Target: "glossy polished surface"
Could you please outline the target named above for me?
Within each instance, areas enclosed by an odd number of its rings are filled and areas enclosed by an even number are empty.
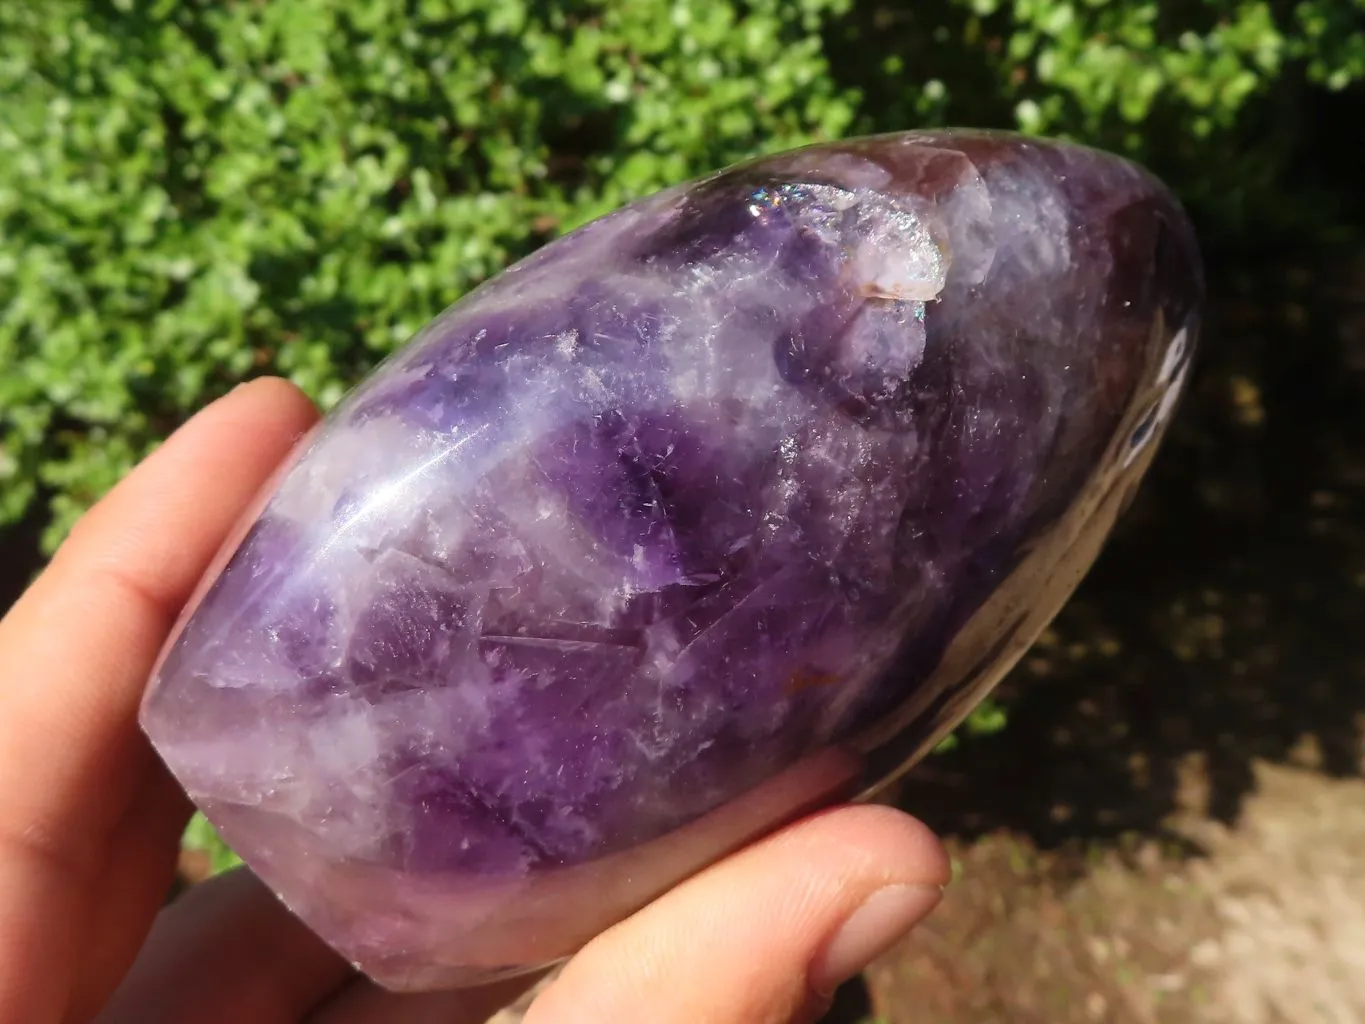
[[[696,869],[810,808],[861,792],[921,756],[972,708],[1036,637],[1085,573],[1152,455],[1188,371],[1203,297],[1199,252],[1184,213],[1161,184],[1131,164],[1091,150],[994,133],[941,131],[854,140],[771,157],[638,202],[545,247],[448,310],[350,396],[305,443],[225,556],[164,656],[143,708],[143,724],[162,756],[225,837],[310,925],[381,984],[406,990],[470,983],[556,960]]]

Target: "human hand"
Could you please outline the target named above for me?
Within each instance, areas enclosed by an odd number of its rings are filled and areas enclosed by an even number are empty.
[[[0,871],[0,1023],[69,1024],[91,1020],[145,1024],[438,1022],[464,1024],[483,1020],[530,983],[523,980],[471,991],[402,996],[381,992],[355,972],[285,910],[247,869],[231,872],[194,888],[162,912],[190,805],[136,726],[137,707],[152,664],[182,606],[243,509],[318,414],[295,388],[275,379],[243,386],[192,419],[81,521],[52,563],[0,623]],[[644,1021],[683,1024],[803,1020],[818,1016],[834,990],[933,908],[950,873],[945,852],[926,827],[888,807],[841,807],[812,816],[704,871],[588,944],[531,1007],[529,1024],[597,1024]]]

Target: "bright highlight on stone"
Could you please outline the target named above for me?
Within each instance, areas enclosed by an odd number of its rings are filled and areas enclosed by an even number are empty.
[[[141,718],[160,754],[227,839],[296,913],[382,985],[411,991],[470,983],[552,962],[704,865],[813,807],[861,793],[930,750],[1023,653],[1084,575],[1151,457],[1186,375],[1200,316],[1203,274],[1191,227],[1170,193],[1143,170],[1097,151],[1003,134],[936,131],[854,140],[767,158],[640,201],[547,246],[449,309],[347,399],[307,441],[215,569],[162,658]]]

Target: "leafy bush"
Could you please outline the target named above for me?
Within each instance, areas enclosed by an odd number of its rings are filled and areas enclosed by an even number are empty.
[[[547,239],[631,198],[748,155],[848,133],[954,120],[1078,136],[1151,159],[1190,196],[1234,219],[1256,193],[1275,187],[1286,139],[1256,142],[1277,89],[1302,79],[1340,90],[1365,77],[1365,0],[1312,0],[1274,5],[1263,1],[947,0],[910,5],[828,0],[246,0],[53,0],[0,8],[0,367],[0,524],[20,518],[42,494],[50,504],[49,547],[84,508],[189,412],[246,375],[282,372],[328,406],[371,365],[468,288]]]
[[[817,29],[842,8],[842,0],[765,0],[755,3],[542,3],[529,0],[274,0],[269,3],[6,4],[0,16],[0,88],[11,95],[0,131],[0,221],[6,241],[0,267],[3,458],[0,520],[21,515],[40,488],[53,492],[53,538],[178,419],[246,374],[280,371],[328,405],[369,366],[471,286],[540,242],[638,195],[765,146],[786,147],[846,130],[854,107],[827,75]]]
[[[1286,188],[1321,99],[1365,82],[1365,0],[929,0],[905,9],[860,5],[854,11],[868,12],[834,33],[836,69],[855,75],[871,54],[881,54],[875,74],[861,76],[858,128],[892,128],[924,118],[950,123],[989,124],[1076,139],[1125,153],[1148,163],[1174,185],[1210,231],[1238,246],[1238,232],[1331,232],[1339,218],[1332,208],[1339,199],[1297,182]]]
[[[191,819],[182,836],[181,848],[200,852],[207,858],[207,874],[218,874],[236,867],[242,863],[241,859],[224,841],[210,822],[200,813],[196,813]]]

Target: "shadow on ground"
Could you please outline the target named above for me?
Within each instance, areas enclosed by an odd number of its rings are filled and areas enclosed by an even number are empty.
[[[898,788],[897,802],[945,836],[961,873],[940,913],[873,968],[866,987],[851,986],[825,1024],[977,1021],[1036,1022],[1210,1020],[1214,1005],[1191,950],[1226,943],[1219,865],[1229,854],[1204,838],[1245,831],[1244,810],[1277,830],[1304,828],[1288,809],[1267,809],[1265,764],[1310,767],[1295,791],[1307,815],[1341,812],[1312,780],[1361,774],[1365,713],[1365,249],[1349,257],[1323,250],[1311,259],[1270,251],[1260,260],[1209,252],[1209,265],[1241,269],[1215,277],[1199,375],[1141,495],[1092,572],[1047,634],[1000,687],[1009,725],[998,735],[972,739],[919,765]],[[1286,878],[1290,866],[1267,857],[1274,898],[1304,891],[1310,880]],[[1272,950],[1261,970],[1293,962]],[[1254,824],[1243,845],[1263,843]],[[1211,828],[1189,828],[1192,815]]]
[[[925,763],[905,782],[899,802],[949,836],[967,840],[1004,829],[1042,849],[1138,836],[1161,836],[1195,773],[1206,815],[1231,823],[1252,787],[1254,761],[1306,763],[1335,776],[1359,773],[1365,715],[1365,253],[1352,260],[1269,260],[1236,278],[1216,281],[1201,374],[1137,504],[1072,602],[1001,688],[1010,719],[1004,734],[970,742]]]

